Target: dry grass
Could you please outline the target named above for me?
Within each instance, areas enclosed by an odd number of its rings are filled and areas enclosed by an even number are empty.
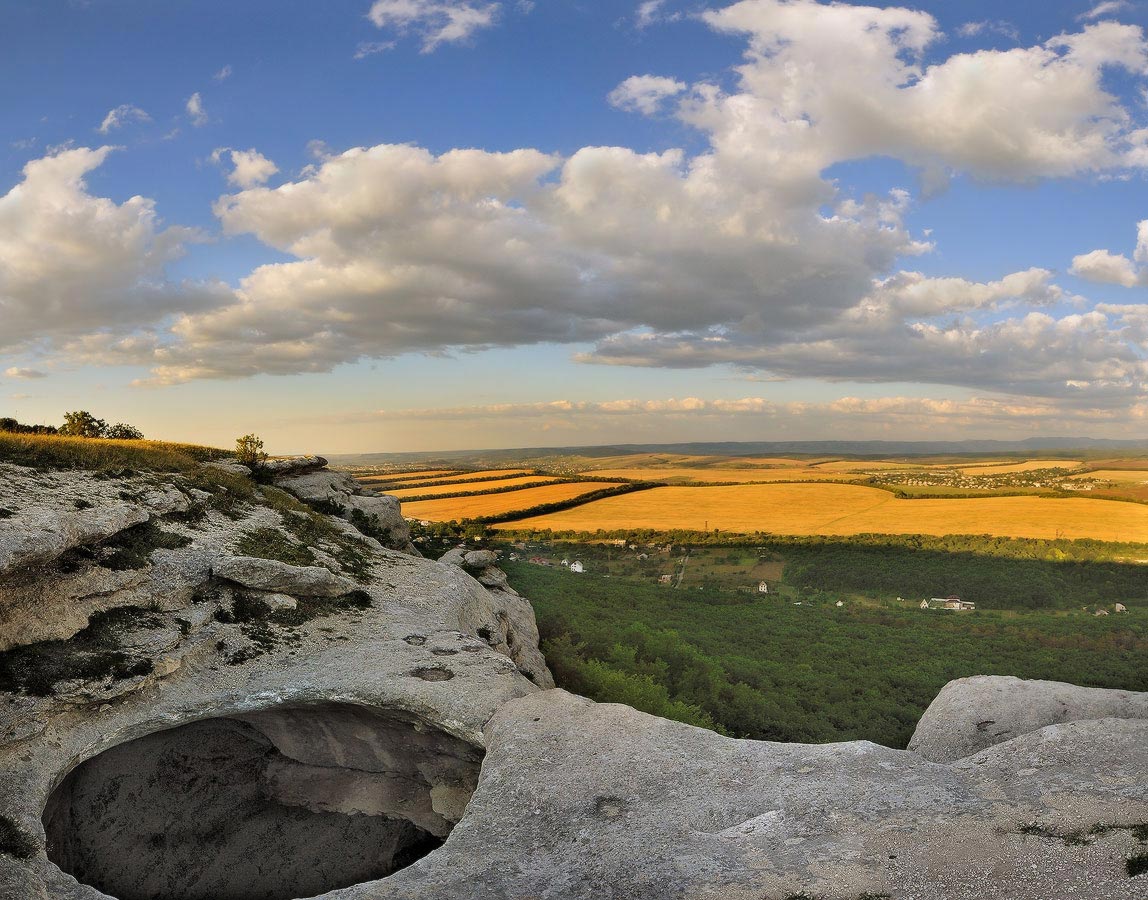
[[[402,499],[408,497],[448,494],[463,491],[479,492],[528,485],[544,485],[555,482],[558,478],[534,476],[527,475],[519,477],[487,482],[458,482],[437,487],[414,487],[386,491],[391,495]]]
[[[231,452],[196,445],[144,440],[138,441],[83,438],[52,435],[31,435],[0,432],[0,461],[41,468],[74,468],[99,470],[122,469],[140,469],[169,472],[191,470],[203,461],[231,456]]]
[[[853,475],[842,471],[827,471],[820,468],[794,467],[749,469],[725,468],[668,467],[664,468],[619,468],[594,470],[592,474],[597,477],[666,482],[672,484],[676,483],[767,482],[785,481],[860,480],[866,478],[864,474]]]
[[[1029,460],[1022,462],[1008,464],[985,466],[984,465],[961,468],[962,474],[975,476],[1004,474],[1025,472],[1043,469],[1061,469],[1069,471],[1079,468],[1083,463],[1075,460],[1053,459]]]
[[[577,508],[497,526],[504,528],[542,528],[583,531],[638,528],[703,530],[712,529],[746,533],[757,531],[797,535],[848,535],[862,533],[909,534],[985,534],[1046,539],[1085,538],[1114,541],[1148,542],[1148,506],[1087,498],[995,497],[979,499],[898,500],[888,492],[862,486],[808,483],[714,487],[667,487],[598,500]]]
[[[618,486],[613,483],[561,483],[500,494],[492,494],[437,500],[429,500],[403,504],[402,512],[405,517],[434,521],[447,521],[496,515],[527,509],[544,504],[568,500],[596,491]],[[488,482],[494,486],[500,482]]]

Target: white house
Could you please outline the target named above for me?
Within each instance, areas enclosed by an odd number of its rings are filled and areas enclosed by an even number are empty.
[[[958,610],[975,610],[975,603],[970,601],[963,601],[956,597],[950,597],[948,598],[932,598],[929,602],[929,607],[934,608]]]
[[[579,574],[584,573],[584,568],[583,564],[579,561],[575,561],[569,565],[570,572],[579,573]]]
[[[765,581],[761,581],[758,586],[758,592],[765,594],[769,594],[768,583]]]

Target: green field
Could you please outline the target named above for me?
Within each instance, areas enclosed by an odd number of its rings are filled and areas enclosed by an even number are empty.
[[[1016,542],[1003,548],[1001,556],[893,546],[816,545],[812,542],[768,547],[671,548],[668,552],[636,545],[636,550],[571,543],[520,551],[520,560],[503,562],[513,586],[534,603],[548,659],[560,686],[604,702],[623,702],[660,715],[745,737],[810,743],[864,738],[895,747],[904,746],[924,709],[950,679],[985,673],[1148,691],[1148,570],[1143,566],[1084,559],[1057,562],[1041,556],[1036,542]],[[976,613],[925,611],[918,608],[921,597],[949,595],[942,588],[979,602]],[[563,568],[530,564],[529,556],[584,561],[588,573],[577,575]],[[680,588],[657,583],[659,575],[676,572],[687,559]],[[779,578],[767,596],[754,589],[770,573]],[[896,601],[894,583],[904,590],[904,603]],[[1127,612],[1114,613],[1116,600],[1129,607]],[[1043,556],[1056,556],[1057,548],[1044,547]]]

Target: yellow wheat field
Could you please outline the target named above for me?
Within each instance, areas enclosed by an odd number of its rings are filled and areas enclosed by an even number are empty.
[[[829,471],[818,468],[802,467],[748,469],[679,467],[662,468],[618,468],[595,470],[593,474],[598,477],[630,480],[663,481],[669,483],[702,483],[841,480],[861,480],[865,478],[865,474],[851,474],[839,471]]]
[[[489,470],[415,479],[400,479],[403,485],[414,487],[429,481],[438,482],[448,482],[471,481],[482,478],[495,478],[503,476],[508,476],[529,474],[532,469],[518,469]],[[387,476],[373,476],[358,479],[365,484],[385,484],[395,480]]]
[[[847,535],[863,533],[910,534],[980,534],[1047,539],[1084,538],[1113,541],[1148,541],[1148,505],[1084,498],[1054,499],[1029,496],[960,499],[899,500],[888,492],[857,485],[805,483],[706,487],[665,487],[599,500],[573,509],[496,526],[503,529],[540,528],[583,531],[635,528],[713,530],[801,535]]]
[[[1148,483],[1148,470],[1122,469],[1105,469],[1092,471],[1071,476],[1072,479],[1078,479],[1087,480],[1092,479],[1100,481],[1119,483],[1129,483],[1133,484]]]
[[[877,471],[921,468],[911,464],[893,461],[853,460],[835,460],[817,464],[814,470],[825,472],[839,473],[858,472],[872,472]]]
[[[363,481],[369,481],[373,480],[382,482],[424,480],[436,477],[452,476],[459,473],[457,469],[448,470],[425,470],[381,473],[376,471],[360,470],[351,470],[351,474]]]
[[[386,491],[391,495],[402,499],[407,497],[448,494],[463,491],[477,492],[526,485],[543,485],[555,482],[558,478],[529,475],[495,481],[471,482],[454,482],[436,487],[413,487]]]
[[[591,492],[619,486],[611,483],[577,482],[555,484],[505,493],[412,502],[402,504],[402,513],[405,517],[433,521],[446,521],[495,515],[531,508],[542,504],[572,499]],[[491,486],[499,482],[489,482]]]
[[[1062,469],[1068,471],[1079,468],[1083,463],[1073,460],[1055,459],[1053,460],[1030,460],[1017,463],[992,466],[975,466],[959,469],[963,474],[975,476],[1018,473],[1042,469]]]

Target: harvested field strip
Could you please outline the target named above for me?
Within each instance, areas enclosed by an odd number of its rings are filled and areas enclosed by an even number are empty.
[[[473,494],[486,492],[515,490],[527,487],[543,486],[560,480],[556,477],[522,476],[506,479],[483,482],[464,482],[452,483],[435,487],[414,487],[388,491],[390,495],[403,499],[414,497],[425,496]]]
[[[536,488],[528,488],[507,493],[403,503],[402,514],[409,518],[434,521],[446,521],[502,515],[550,503],[569,500],[601,490],[620,486],[616,483],[577,482],[552,484]]]
[[[638,493],[602,499],[568,510],[519,520],[498,527],[509,529],[543,529],[583,531],[648,528],[657,529],[722,530],[747,534],[758,531],[795,535],[912,534],[982,534],[1043,539],[1075,538],[1133,542],[1148,542],[1148,506],[1100,499],[1072,498],[1056,499],[1033,496],[899,500],[890,493],[859,485],[805,483],[708,487],[661,487]]]
[[[838,471],[824,471],[814,468],[772,468],[751,469],[672,467],[659,469],[651,468],[618,468],[588,471],[581,474],[595,477],[664,482],[669,484],[688,483],[707,483],[797,481],[841,481],[864,480],[867,476],[863,474],[852,475]]]
[[[992,475],[1018,473],[1044,469],[1062,469],[1066,471],[1071,471],[1079,468],[1082,464],[1077,460],[1051,459],[1033,460],[1004,465],[963,467],[959,470],[962,474],[975,476],[982,475]]]
[[[390,473],[386,472],[351,470],[352,475],[362,481],[376,481],[399,482],[425,480],[432,478],[442,478],[466,473],[456,469],[448,470],[431,470]]]
[[[506,474],[493,474],[469,475],[463,478],[448,478],[390,483],[371,482],[363,485],[375,490],[389,493],[392,489],[399,490],[427,489],[442,486],[456,487],[461,490],[469,489],[463,486],[471,485],[488,484],[495,487],[498,483],[523,477],[533,477],[544,478],[549,476],[543,475],[526,475],[517,472]]]
[[[506,470],[491,470],[464,472],[456,474],[414,479],[401,479],[402,487],[425,486],[432,486],[442,483],[451,483],[463,481],[478,481],[486,479],[511,478],[518,476],[532,474],[533,469],[510,469]],[[393,483],[393,479],[380,478],[369,478],[370,487]],[[359,479],[367,483],[368,479]]]
[[[1141,483],[1148,483],[1148,469],[1137,470],[1133,469],[1105,469],[1092,471],[1070,476],[1071,479],[1077,479],[1105,481],[1136,484]]]

